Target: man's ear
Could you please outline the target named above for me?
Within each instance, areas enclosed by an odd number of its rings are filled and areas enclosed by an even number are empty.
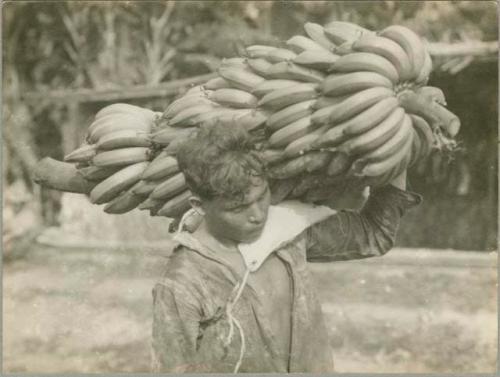
[[[205,213],[202,207],[202,201],[200,197],[195,195],[192,195],[189,199],[190,204],[191,206],[198,214],[202,215],[206,214]]]

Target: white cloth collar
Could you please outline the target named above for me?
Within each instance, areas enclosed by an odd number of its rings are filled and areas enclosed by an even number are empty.
[[[255,241],[251,243],[242,243],[237,246],[245,262],[247,268],[252,272],[257,271],[270,254],[297,236],[303,231],[312,225],[330,216],[334,215],[336,211],[328,207],[303,203],[295,200],[288,200],[280,203],[269,208],[268,218],[261,236]]]

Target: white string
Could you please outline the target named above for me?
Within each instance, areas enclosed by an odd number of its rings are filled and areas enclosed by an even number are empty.
[[[244,354],[246,350],[246,346],[244,332],[239,322],[236,318],[233,317],[233,320],[239,331],[241,339],[241,343],[240,352],[239,358],[235,366],[233,373],[238,373],[239,369],[241,365]]]
[[[226,306],[226,314],[228,318],[230,327],[226,341],[224,346],[228,347],[232,340],[234,333],[234,324],[238,329],[241,340],[241,344],[239,357],[234,369],[233,373],[237,373],[241,365],[242,361],[246,348],[245,338],[243,329],[238,320],[232,315],[232,311],[236,303],[239,299],[245,286],[251,270],[247,268],[241,283],[237,284],[233,290],[233,292],[237,289],[237,294],[233,300],[228,302]]]

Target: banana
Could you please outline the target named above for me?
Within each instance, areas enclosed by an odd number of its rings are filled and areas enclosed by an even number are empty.
[[[262,125],[265,124],[269,116],[268,112],[261,110],[254,110],[236,118],[236,122],[241,126],[245,128],[248,132],[252,131],[256,129]]]
[[[139,204],[137,208],[140,210],[151,210],[151,215],[155,215],[160,208],[165,204],[166,200],[147,198],[146,200]]]
[[[290,47],[295,53],[300,54],[305,51],[309,50],[314,51],[329,51],[316,42],[311,39],[301,35],[295,35],[286,41],[286,45]]]
[[[237,89],[217,89],[210,97],[211,100],[221,105],[230,107],[235,108],[252,108],[256,107],[258,100],[254,95],[245,91]]]
[[[432,149],[435,145],[435,141],[434,134],[431,127],[426,120],[419,116],[411,114],[410,116],[412,120],[413,127],[416,132],[421,143],[421,158],[425,158],[428,157]]]
[[[396,97],[388,97],[376,103],[364,111],[349,119],[343,123],[345,135],[357,135],[365,132],[372,128],[381,122],[398,107],[399,103]]]
[[[413,130],[411,118],[405,113],[400,127],[394,135],[384,143],[379,146],[370,152],[367,153],[358,158],[353,165],[353,171],[360,171],[359,167],[375,161],[381,161],[387,159],[402,148],[407,141],[407,139],[412,137]]]
[[[396,164],[393,168],[392,168],[387,172],[389,173],[387,183],[389,183],[404,171],[408,169],[411,158],[411,145],[407,152],[403,157],[400,162]],[[413,137],[412,135],[412,139],[413,141]]]
[[[217,77],[212,79],[211,79],[204,84],[204,88],[208,90],[215,90],[225,88],[231,88],[232,86],[230,82],[222,77]]]
[[[312,107],[313,110],[317,110],[337,104],[344,101],[346,99],[351,95],[344,95],[342,96],[336,96],[332,97],[328,96],[322,96],[313,102]]]
[[[313,131],[318,127],[311,122],[310,116],[306,116],[274,132],[270,137],[268,141],[271,147],[284,147],[296,140],[308,134]]]
[[[268,76],[272,79],[285,79],[301,81],[315,83],[319,83],[323,81],[325,76],[322,72],[308,68],[300,66],[291,62],[281,62],[275,64],[269,68],[267,72]]]
[[[420,71],[420,72],[415,80],[416,83],[420,85],[426,85],[428,81],[433,68],[433,65],[431,56],[427,50],[426,49],[425,55],[425,59],[422,67]]]
[[[354,52],[340,57],[332,66],[332,71],[343,73],[361,71],[369,71],[378,73],[388,78],[395,85],[399,80],[399,75],[394,65],[387,59],[377,54],[364,52]]]
[[[147,147],[151,146],[151,141],[148,133],[140,132],[132,130],[124,130],[107,134],[100,138],[96,145],[97,149],[102,150],[108,150],[126,147]]]
[[[213,105],[204,104],[186,108],[181,111],[171,119],[170,119],[167,126],[174,127],[184,127],[186,128],[198,125],[197,124],[196,117],[201,114],[209,112],[217,107]],[[229,89],[219,89],[213,93],[218,91],[225,90],[231,90]],[[213,94],[209,95],[212,99]]]
[[[119,193],[126,190],[139,181],[144,170],[147,166],[149,162],[140,162],[128,166],[118,171],[95,186],[90,193],[90,199],[93,204],[102,204],[108,202],[112,199]]]
[[[386,77],[378,73],[367,71],[368,72],[361,71],[341,74],[335,74],[327,76],[322,85],[322,91],[324,95],[333,96],[338,96],[347,94],[374,87],[385,87],[390,89],[394,88],[392,82]]]
[[[75,150],[64,156],[64,161],[69,162],[75,163],[80,162],[87,162],[91,160],[96,154],[96,144],[91,144],[84,143]]]
[[[145,121],[144,117],[137,113],[128,113],[123,112],[119,113],[110,113],[100,117],[94,119],[94,121],[88,126],[86,134],[89,135],[96,128],[100,127],[104,124],[112,122],[125,116],[129,119],[134,119],[138,122],[142,123]]]
[[[276,131],[289,124],[295,121],[311,114],[312,110],[311,106],[317,101],[315,100],[309,100],[294,104],[276,112],[271,115],[267,120],[266,124],[268,128],[272,131]]]
[[[340,45],[346,42],[352,42],[365,35],[371,35],[375,33],[369,30],[354,23],[345,21],[332,21],[325,26],[324,31],[325,35],[334,43],[337,45]]]
[[[350,155],[357,155],[364,154],[377,148],[384,144],[396,134],[401,127],[404,119],[405,113],[403,109],[398,107],[397,109],[392,112],[389,116],[373,128],[362,134],[352,137],[337,147],[336,150],[343,152]]]
[[[309,155],[309,159],[306,163],[306,171],[309,173],[315,172],[326,167],[331,160],[332,156],[332,153],[324,151],[313,151],[315,152],[310,152],[304,155]]]
[[[271,63],[265,59],[261,58],[256,58],[258,59],[248,59],[247,63],[251,69],[259,75],[265,77],[267,77],[267,70],[274,64],[272,63]]]
[[[410,133],[406,140],[405,144],[395,153],[389,157],[383,160],[371,162],[364,166],[362,170],[360,175],[365,176],[378,176],[384,174],[399,163],[406,158],[409,153],[411,149],[413,133]]]
[[[188,190],[183,192],[168,200],[161,208],[157,213],[158,216],[164,216],[174,218],[182,216],[185,212],[191,208],[189,201],[189,199],[193,194]]]
[[[236,67],[246,67],[246,59],[244,58],[238,57],[234,57],[232,58],[223,58],[220,64],[219,68]]]
[[[402,107],[409,113],[415,114],[420,116],[427,120],[434,130],[440,129],[444,134],[443,136],[450,142],[453,137],[459,132],[461,123],[459,118],[445,107],[423,96],[419,95],[411,90],[406,90],[398,92],[398,98]]]
[[[124,103],[117,103],[106,106],[98,111],[95,115],[95,119],[96,119],[112,114],[135,114],[140,116],[144,118],[145,120],[150,121],[154,118],[154,112],[148,109],[133,105]]]
[[[351,157],[345,153],[339,151],[331,153],[333,155],[331,160],[327,167],[326,172],[328,176],[337,176],[347,171],[351,165],[352,161]]]
[[[357,51],[362,52],[377,54],[389,60],[393,64],[397,71],[401,81],[406,81],[410,79],[412,75],[412,69],[413,67],[408,55],[402,47],[396,42],[388,38],[376,35],[363,35],[353,43],[353,49]]]
[[[249,116],[253,112],[257,110],[251,109],[232,109],[220,113],[209,121],[202,124],[206,125],[211,124],[221,124],[229,126],[234,126],[238,123],[238,119],[242,117]]]
[[[354,52],[353,46],[354,42],[355,41],[347,41],[337,46],[333,51],[333,53],[337,54],[339,56],[343,56]]]
[[[311,149],[324,149],[336,151],[335,147],[336,147],[350,138],[345,134],[345,126],[339,125],[335,125],[328,130],[319,138],[311,144]]]
[[[209,100],[207,96],[214,92],[213,90],[207,90],[200,92],[196,94],[187,95],[176,100],[171,103],[164,112],[162,116],[165,119],[170,119],[174,117],[182,111],[189,108],[199,105],[209,105],[213,102]]]
[[[187,188],[184,173],[180,172],[169,178],[156,187],[151,193],[149,197],[152,199],[167,199],[180,192]]]
[[[207,112],[202,113],[196,116],[192,121],[198,126],[202,126],[212,124],[216,122],[221,117],[228,113],[231,113],[235,111],[234,109],[227,107],[218,106],[212,110]]]
[[[439,88],[431,86],[423,86],[414,91],[416,92],[416,93],[425,97],[443,106],[447,105],[445,96],[444,95],[443,91]]]
[[[331,41],[325,34],[325,29],[321,25],[314,23],[308,22],[304,24],[304,29],[307,35],[314,41],[320,45],[324,48],[329,51],[333,51],[336,46],[336,44]]]
[[[276,49],[276,47],[269,46],[263,45],[254,45],[246,47],[245,51],[248,58],[262,58],[266,59],[269,52]]]
[[[123,168],[122,166],[118,166],[100,167],[91,165],[86,167],[80,168],[78,170],[84,177],[86,180],[93,181],[99,181],[108,177],[115,173]]]
[[[168,178],[161,178],[163,179],[151,180],[146,180],[142,179],[130,189],[134,194],[142,196],[146,196],[150,195],[153,190],[167,179]]]
[[[190,134],[196,129],[195,127],[185,128],[175,128],[167,126],[162,129],[154,133],[150,136],[153,143],[160,145],[166,146],[174,140],[181,137],[185,137]]]
[[[273,63],[285,62],[293,60],[297,55],[292,51],[287,49],[281,48],[275,48],[277,49],[270,50],[267,54],[265,58],[270,62]]]
[[[151,151],[148,147],[129,147],[127,148],[122,148],[106,151],[98,152],[91,161],[96,166],[120,166],[134,164],[142,162],[148,161],[150,157]]]
[[[413,135],[413,140],[411,150],[411,155],[409,163],[409,166],[412,166],[419,161],[422,157],[424,153],[423,149],[424,151],[423,141],[421,140],[419,135],[415,128],[412,129]]]
[[[262,159],[267,165],[271,165],[275,163],[279,162],[285,159],[284,152],[282,149],[272,149],[268,148],[260,152],[260,155]]]
[[[278,110],[290,105],[312,99],[317,97],[318,84],[308,83],[302,83],[294,86],[275,90],[267,94],[258,101],[258,106],[267,107],[276,110]]]
[[[319,138],[322,134],[328,130],[328,126],[326,125],[312,131],[301,137],[289,143],[284,150],[284,155],[288,158],[296,156],[302,154],[311,150],[311,146],[315,140]]]
[[[237,67],[230,67],[228,68],[220,68],[218,71],[221,77],[227,80],[232,86],[236,88],[248,92],[250,92],[257,86],[266,80],[262,77],[254,73],[250,70]]]
[[[92,143],[96,143],[101,138],[105,135],[118,131],[127,130],[134,130],[138,132],[143,132],[147,133],[151,132],[153,122],[147,122],[143,120],[141,121],[134,117],[130,117],[126,115],[118,116],[113,118],[108,121],[103,123],[92,129],[92,130],[88,135],[88,140]]]
[[[425,51],[425,47],[422,42],[422,41],[418,35],[408,28],[400,25],[392,25],[380,31],[379,35],[390,39],[398,43],[404,50],[408,56],[412,66],[411,75],[409,79],[414,79],[418,77],[424,63],[426,54]]]
[[[394,97],[394,92],[388,88],[382,87],[375,87],[373,88],[366,89],[352,95],[342,102],[337,105],[335,110],[330,113],[329,118],[329,123],[338,123],[354,116],[368,108],[374,104],[386,98]]]
[[[326,106],[314,111],[311,115],[311,119],[312,123],[320,125],[326,124],[328,122],[330,114],[337,109],[337,108],[340,103],[337,103],[337,104]]]
[[[300,53],[293,61],[295,63],[310,68],[324,71],[328,71],[334,63],[338,60],[339,56],[332,53],[324,49],[316,50],[306,50]]]
[[[395,178],[404,170],[409,166],[409,162],[411,158],[410,153],[406,154],[408,155],[403,156],[402,160],[393,167],[388,170],[381,175],[373,176],[367,176],[363,177],[363,182],[367,185],[371,187],[380,187],[384,186],[388,184]]]
[[[149,165],[145,170],[141,178],[144,180],[156,180],[167,177],[179,171],[177,159],[162,152],[162,153],[155,158]]]
[[[260,98],[264,96],[269,93],[279,89],[292,87],[295,85],[299,84],[299,82],[294,80],[266,80],[255,88],[251,93]]]
[[[110,214],[121,214],[126,213],[134,209],[147,198],[143,197],[145,196],[136,195],[130,189],[123,192],[104,206],[104,212]]]
[[[309,171],[310,172],[318,170],[327,165],[331,156],[329,152],[310,152],[305,154],[283,162],[281,162],[269,168],[269,177],[276,179],[287,179]]]
[[[389,97],[393,97],[393,91],[383,87],[375,87],[361,91],[349,96],[344,100],[338,103],[316,110],[312,115],[312,122],[320,124],[328,123],[335,124],[350,118],[358,114],[378,102]]]

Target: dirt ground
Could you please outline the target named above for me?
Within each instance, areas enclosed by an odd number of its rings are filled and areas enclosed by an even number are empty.
[[[394,372],[437,373],[474,373],[495,371],[497,350],[496,253],[486,253],[396,249],[380,259],[311,265],[331,332],[331,344],[338,372],[390,373]],[[3,372],[58,373],[94,373],[149,372],[151,312],[151,288],[166,260],[164,251],[153,248],[138,250],[122,249],[66,249],[34,245],[24,257],[4,264],[3,279]]]

